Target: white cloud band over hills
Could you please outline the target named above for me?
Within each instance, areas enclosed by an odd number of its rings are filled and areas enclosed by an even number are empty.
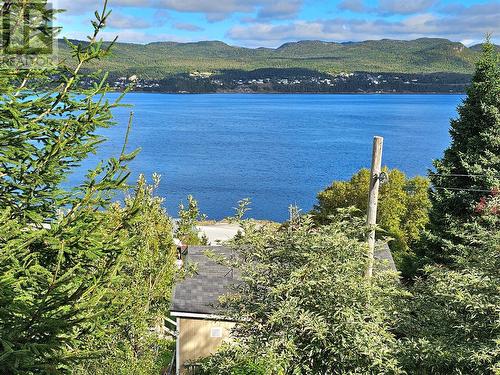
[[[108,24],[110,28],[104,35],[119,35],[121,41],[145,43],[169,37],[175,41],[210,39],[221,39],[229,43],[252,47],[263,46],[274,47],[289,41],[311,39],[334,41],[357,41],[371,39],[413,39],[421,37],[444,37],[455,41],[480,42],[486,33],[493,33],[493,40],[497,40],[500,29],[500,0],[487,0],[482,2],[431,0],[338,0],[333,1],[313,0],[109,0],[109,6],[114,10]],[[82,24],[83,13],[89,15],[102,4],[102,0],[58,0],[57,6],[68,10],[62,17],[63,24],[79,19]],[[146,18],[135,11],[149,10],[156,12],[154,17]],[[82,36],[83,32],[72,30],[68,36],[73,37]],[[210,31],[216,29],[217,33]]]

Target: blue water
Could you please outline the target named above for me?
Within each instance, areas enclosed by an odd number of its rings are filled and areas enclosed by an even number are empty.
[[[385,137],[383,163],[392,168],[399,168],[410,176],[425,174],[449,143],[449,119],[454,116],[462,97],[454,95],[252,95],[244,94],[184,95],[131,93],[124,100],[134,108],[120,108],[115,111],[117,126],[101,131],[110,140],[102,145],[97,156],[89,158],[70,180],[70,184],[77,184],[85,171],[101,159],[118,153],[123,141],[129,113],[133,109],[135,116],[128,149],[141,147],[142,151],[131,165],[134,180],[140,172],[150,177],[155,171],[162,175],[162,183],[157,193],[166,198],[166,207],[171,215],[176,216],[179,202],[191,194],[198,200],[202,211],[213,219],[220,219],[233,214],[238,200],[251,197],[252,209],[249,215],[260,219],[283,220],[287,218],[289,204],[296,204],[306,212],[314,204],[316,194],[334,180],[346,179],[362,167],[369,167],[373,135]]]

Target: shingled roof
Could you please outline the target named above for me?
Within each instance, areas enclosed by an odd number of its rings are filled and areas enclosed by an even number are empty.
[[[230,286],[236,282],[233,270],[225,266],[221,265],[206,255],[207,251],[229,258],[232,254],[231,250],[224,247],[194,246],[189,248],[186,263],[194,266],[196,270],[195,274],[188,277],[176,285],[174,291],[171,312],[178,312],[202,314],[217,314],[218,310],[217,305],[219,297],[228,292]]]
[[[381,261],[376,269],[380,269],[388,271],[397,271],[397,270],[391,251],[387,242],[378,241],[376,244],[374,252],[374,257],[377,261]]]
[[[225,247],[197,246],[189,247],[186,263],[195,266],[196,271],[194,275],[188,277],[177,284],[174,290],[171,312],[216,315],[219,311],[217,307],[219,297],[229,292],[230,286],[238,281],[233,270],[225,266],[218,263],[206,255],[207,251],[228,258],[233,255],[232,251]],[[377,270],[392,270],[396,271],[396,267],[391,252],[387,243],[382,242],[378,242],[375,251],[375,259],[383,262],[378,264]]]

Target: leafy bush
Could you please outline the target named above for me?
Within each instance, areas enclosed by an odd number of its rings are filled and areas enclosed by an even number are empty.
[[[224,297],[222,303],[226,314],[238,322],[234,332],[236,341],[242,348],[243,352],[266,358],[266,373],[301,374],[366,373],[400,373],[400,368],[395,358],[396,340],[390,330],[398,316],[394,308],[394,298],[398,298],[401,292],[394,274],[380,268],[372,280],[364,278],[367,248],[362,240],[364,227],[360,219],[349,216],[341,216],[328,225],[316,228],[309,217],[296,217],[278,230],[273,226],[258,224],[252,221],[241,222],[244,235],[238,236],[232,244],[235,254],[234,259],[227,261],[241,273],[242,283],[236,286],[234,292]]]
[[[200,372],[201,375],[264,375],[268,374],[269,363],[262,358],[252,356],[241,348],[235,345],[221,347],[217,353],[203,360],[202,361],[202,368]]]
[[[428,222],[428,211],[431,205],[428,196],[429,181],[422,177],[407,178],[404,173],[396,169],[392,170],[384,169],[389,177],[388,183],[382,185],[380,189],[378,212],[378,224],[382,230],[379,236],[389,236],[395,239],[390,245],[393,251],[398,268],[405,274],[412,274],[411,261],[413,254],[410,249],[420,238],[420,234]],[[352,177],[350,181],[337,181],[323,191],[319,193],[317,197],[318,201],[312,213],[315,221],[320,224],[324,224],[330,222],[330,216],[335,214],[336,210],[353,206],[359,210],[359,215],[364,215],[367,211],[370,180],[370,170],[362,169]]]
[[[177,224],[176,237],[185,244],[190,245],[207,245],[207,240],[205,236],[201,237],[196,227],[197,223],[205,220],[205,216],[200,213],[198,203],[192,196],[188,196],[188,205],[186,208],[182,202],[179,206],[179,220]]]
[[[71,171],[90,153],[95,151],[102,138],[96,134],[97,128],[113,126],[111,110],[120,104],[104,100],[106,89],[101,83],[85,90],[80,87],[81,65],[71,68],[62,64],[46,69],[20,69],[3,62],[0,71],[0,215],[0,367],[5,374],[54,373],[68,372],[73,363],[88,355],[82,346],[82,341],[93,331],[102,311],[101,301],[121,267],[122,254],[126,252],[129,243],[128,230],[137,214],[141,202],[139,198],[121,212],[119,221],[115,220],[113,213],[107,210],[115,193],[126,188],[127,162],[133,158],[134,153],[127,155],[124,148],[120,154],[90,171],[82,184],[74,189],[66,190],[60,186]],[[68,44],[75,59],[83,63],[94,61],[109,54],[96,39],[109,13],[103,9],[94,24],[95,31],[86,47]],[[7,8],[14,20],[24,18],[29,2],[11,2]],[[45,2],[39,2],[40,10],[50,18],[53,11],[45,10]]]
[[[159,373],[168,366],[168,360],[174,349],[172,347],[173,338],[163,335],[164,318],[168,316],[173,285],[176,272],[175,261],[176,249],[173,243],[171,221],[161,205],[164,200],[153,196],[154,190],[159,183],[159,176],[154,176],[155,184],[151,186],[147,185],[143,177],[140,178],[134,195],[126,199],[124,208],[116,204],[109,209],[117,220],[138,198],[141,203],[138,214],[127,230],[127,236],[131,239],[126,250],[122,255],[120,271],[113,280],[111,286],[101,300],[101,312],[92,335],[83,342],[90,349],[100,348],[95,354],[95,359],[87,361],[74,371],[77,374],[146,374]]]
[[[430,173],[433,186],[430,231],[424,239],[424,251],[422,255],[433,260],[434,264],[427,266],[423,275],[410,289],[414,296],[403,302],[402,311],[407,318],[401,320],[398,329],[401,339],[401,361],[409,373],[500,374],[500,294],[500,197],[498,193],[500,170],[500,83],[499,55],[487,40],[467,97],[458,109],[460,117],[452,122],[451,131],[452,141],[443,158],[435,163],[437,173]]]

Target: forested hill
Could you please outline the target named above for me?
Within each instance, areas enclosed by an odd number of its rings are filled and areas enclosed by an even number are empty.
[[[116,44],[112,58],[103,63],[103,67],[112,72],[125,75],[136,74],[148,79],[159,79],[174,73],[183,73],[195,71],[210,72],[233,69],[244,70],[252,70],[262,68],[305,68],[327,73],[363,71],[370,72],[423,73],[440,72],[471,73],[479,52],[477,46],[469,49],[462,44],[443,39],[422,38],[410,41],[386,40],[340,43],[316,41],[302,41],[285,44],[276,49],[266,48],[258,48],[254,49],[231,46],[219,41],[206,41],[190,43],[157,42],[144,45],[123,43]],[[67,50],[64,41],[60,42],[63,55]]]
[[[358,76],[342,81],[340,86],[333,81],[321,89],[317,81],[328,82],[329,77],[347,73],[393,73],[392,77],[382,78],[381,83],[387,83],[382,91],[437,92],[461,92],[468,81],[480,52],[480,44],[467,49],[463,44],[445,39],[422,38],[410,41],[390,40],[339,43],[318,41],[302,41],[285,44],[277,48],[247,48],[231,46],[219,41],[205,41],[189,43],[158,42],[146,44],[117,43],[110,58],[92,65],[89,69],[102,68],[110,72],[111,79],[119,86],[125,84],[116,79],[133,77],[139,80],[139,89],[174,92],[250,91],[329,92],[378,91],[377,83],[371,84],[369,76]],[[406,82],[414,82],[410,85],[396,87],[389,82],[398,80],[397,76],[402,74],[419,75],[407,77]],[[434,84],[417,87],[415,82],[421,82],[421,75],[441,73],[438,79],[434,76],[429,78]],[[252,72],[268,72],[271,68],[274,75],[249,78]],[[65,41],[60,41],[60,54],[64,57],[69,53]],[[297,73],[307,71],[306,75]]]

